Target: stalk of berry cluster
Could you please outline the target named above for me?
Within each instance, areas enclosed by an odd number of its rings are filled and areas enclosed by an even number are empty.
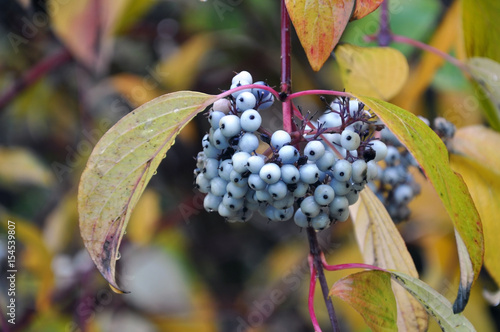
[[[291,86],[291,36],[290,32],[291,28],[290,18],[285,4],[285,0],[281,0],[281,5],[281,90],[280,98],[284,99],[282,104],[283,128],[288,133],[292,133],[292,120],[293,112],[292,101],[288,96],[292,93]],[[310,252],[314,259],[314,268],[317,274],[323,294],[325,302],[333,329],[333,331],[339,331],[337,320],[333,304],[329,295],[329,288],[324,273],[321,261],[321,250],[318,244],[316,232],[312,227],[308,227],[307,229],[310,248]]]

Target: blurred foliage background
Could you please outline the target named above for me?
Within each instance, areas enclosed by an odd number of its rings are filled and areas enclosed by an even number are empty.
[[[312,331],[307,309],[308,276],[306,236],[292,223],[269,223],[258,215],[246,225],[230,224],[202,209],[202,195],[193,190],[193,170],[202,135],[209,127],[201,114],[185,128],[159,168],[133,214],[121,250],[118,279],[131,293],[123,296],[113,293],[92,263],[79,236],[76,200],[79,178],[92,148],[108,128],[134,108],[163,93],[190,89],[214,94],[229,87],[233,73],[248,69],[255,78],[266,80],[271,86],[280,87],[279,1],[257,0],[230,0],[186,1],[8,0],[0,2],[0,236],[2,271],[6,270],[6,220],[16,221],[17,239],[17,325],[4,325],[4,331]],[[406,87],[391,101],[409,110],[428,117],[444,116],[459,127],[484,122],[471,86],[458,69],[409,46],[393,45],[404,53],[412,67]],[[458,284],[458,264],[452,225],[433,191],[420,176],[423,192],[412,204],[412,218],[398,226],[414,258],[422,279],[452,300]],[[463,59],[458,1],[400,0],[391,2],[391,23],[393,32],[435,45]],[[333,57],[318,74],[311,70],[295,35],[293,41],[293,91],[315,88],[343,89]],[[349,221],[319,234],[330,263],[362,262]],[[475,287],[465,314],[479,332],[499,330],[499,309],[488,305],[482,295],[482,288],[495,289],[486,272]],[[363,19],[349,24],[342,42],[365,46],[363,35],[376,33],[379,13],[375,12]],[[367,331],[359,314],[335,299],[343,331]],[[313,112],[323,110],[319,98],[303,98],[300,106]],[[267,115],[270,127],[279,127],[281,119],[277,109]],[[7,279],[2,272],[0,304],[5,309]],[[320,295],[316,308],[321,320],[328,325]],[[329,273],[330,285],[345,273]],[[437,324],[431,323],[430,331],[439,331]]]

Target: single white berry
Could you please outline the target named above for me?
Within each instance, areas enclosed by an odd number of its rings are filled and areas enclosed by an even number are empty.
[[[234,115],[227,115],[221,119],[219,123],[219,127],[223,135],[228,138],[233,137],[239,134],[241,130],[240,119],[238,116]]]
[[[251,174],[248,179],[248,185],[251,189],[256,190],[263,190],[267,187],[267,183],[261,179],[259,175],[257,174]]]
[[[317,160],[316,164],[319,170],[325,172],[331,169],[335,162],[335,154],[329,151],[325,151],[322,157]]]
[[[308,160],[315,161],[319,159],[323,156],[325,152],[325,148],[323,144],[319,141],[311,141],[309,142],[308,142],[304,149],[304,155],[308,157]]]
[[[255,134],[251,133],[247,133],[243,134],[239,141],[238,146],[238,148],[242,151],[250,153],[256,151],[259,146],[259,140]]]
[[[332,216],[336,218],[346,211],[348,212],[349,203],[347,198],[344,196],[336,196],[333,200],[329,205],[329,210],[330,216]]]
[[[339,114],[334,112],[328,112],[330,113],[326,113],[319,117],[318,122],[318,123],[323,125],[321,126],[324,128],[333,128],[338,127],[342,125],[342,120]]]
[[[282,130],[277,130],[272,134],[271,139],[271,145],[274,149],[278,150],[282,147],[286,145],[291,143],[291,138],[289,134],[286,131]]]
[[[249,189],[248,186],[240,186],[242,187],[237,186],[234,182],[228,182],[226,189],[228,195],[235,198],[240,198],[244,197],[248,190]]]
[[[316,202],[313,196],[309,196],[305,198],[304,198],[300,205],[300,208],[305,215],[310,218],[312,218],[316,216],[320,213],[321,209],[320,205]]]
[[[298,160],[300,156],[299,151],[294,147],[290,145],[286,145],[280,148],[278,153],[282,163],[287,164],[292,164],[298,161]]]
[[[260,127],[262,122],[262,118],[260,114],[256,110],[252,109],[247,109],[242,113],[240,121],[241,126],[242,130],[246,131],[247,132],[252,132],[256,131]]]
[[[349,205],[352,205],[358,201],[359,197],[359,191],[357,190],[353,190],[346,195],[346,196]]]
[[[322,211],[319,214],[311,219],[311,225],[316,231],[322,230],[328,226],[330,222],[330,220],[329,215]]]
[[[323,185],[320,185],[315,189],[314,196],[315,201],[321,206],[325,206],[331,203],[335,197],[335,193],[334,189],[330,186],[325,184],[321,184]]]
[[[218,207],[219,205],[222,201],[222,196],[218,196],[211,194],[213,193],[208,193],[205,197],[203,203],[204,209],[208,212],[213,212],[218,210]]]
[[[241,152],[236,152],[232,157],[232,162],[233,168],[236,172],[243,173],[248,170],[247,169],[247,164],[249,157],[250,159],[250,154],[246,152],[240,151]]]
[[[277,182],[268,186],[268,190],[274,200],[279,200],[283,199],[286,195],[288,191],[287,185],[282,181]]]
[[[294,211],[293,207],[288,207],[290,208],[282,209],[278,209],[274,210],[274,219],[278,221],[283,221],[291,219],[293,215]]]
[[[245,81],[250,83],[250,85],[253,81],[253,78],[251,74],[247,71],[242,71],[235,75],[232,80],[232,84],[235,84],[239,82],[240,81]]]
[[[250,92],[243,92],[236,97],[236,105],[237,111],[242,112],[246,110],[252,109],[255,107],[256,103],[256,99],[254,95]]]
[[[254,156],[250,156],[247,161],[247,169],[252,173],[259,173],[261,168],[264,166],[265,162],[264,157],[259,155],[252,155]]]
[[[347,150],[355,150],[359,147],[360,143],[360,136],[356,132],[346,129],[342,132],[341,137],[341,146]]]
[[[221,150],[226,148],[229,147],[229,144],[226,136],[223,135],[221,130],[222,129],[218,128],[214,131],[212,138],[213,144],[217,149],[221,149]]]
[[[390,166],[394,166],[400,159],[400,155],[399,151],[396,147],[392,146],[388,146],[387,149],[387,153],[384,159],[387,165]]]
[[[230,159],[228,159],[221,162],[218,168],[218,175],[224,180],[228,182],[229,180],[230,182],[230,176],[231,172],[233,169],[232,160]]]
[[[333,172],[334,178],[338,181],[348,181],[351,176],[352,171],[352,167],[350,163],[346,160],[342,159],[336,162],[333,167]]]
[[[286,164],[281,167],[281,176],[284,183],[289,184],[293,184],[299,182],[300,178],[300,173],[298,169],[293,165],[289,164]]]
[[[308,217],[304,214],[300,208],[298,209],[297,209],[294,215],[294,221],[296,225],[303,228],[308,227],[309,223],[308,221]]]
[[[297,198],[300,198],[305,196],[309,188],[309,184],[303,182],[299,182],[296,184],[297,186],[293,192],[293,196]]]
[[[197,187],[200,192],[204,193],[208,193],[210,190],[210,180],[206,178],[205,177],[203,173],[201,173],[196,177],[196,181],[195,182]]]
[[[273,163],[268,163],[263,166],[260,171],[259,174],[262,180],[269,184],[272,184],[278,182],[281,176],[281,170],[279,166]]]
[[[219,177],[214,177],[210,182],[210,189],[212,194],[216,196],[222,196],[226,193],[226,189],[227,185],[228,182],[223,179]]]
[[[406,184],[402,184],[397,187],[394,191],[393,196],[394,194],[394,200],[395,200],[397,204],[404,205],[408,204],[413,197],[414,195],[413,190],[411,186]]]
[[[349,181],[339,181],[334,178],[334,179],[331,180],[330,185],[334,190],[336,195],[342,196],[343,195],[347,195],[351,190],[351,185]]]
[[[218,111],[211,111],[208,117],[209,123],[210,123],[212,128],[215,129],[219,128],[219,125],[220,119],[226,115],[222,112]]]
[[[316,164],[309,163],[304,165],[299,169],[301,181],[308,184],[312,184],[316,183],[319,179],[320,172]]]
[[[358,159],[352,163],[352,172],[351,177],[352,175],[352,180],[356,183],[360,183],[367,180],[367,163],[363,160],[362,159]]]

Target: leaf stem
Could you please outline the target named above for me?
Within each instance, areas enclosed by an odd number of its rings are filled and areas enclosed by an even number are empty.
[[[354,97],[350,94],[345,92],[341,92],[332,90],[305,90],[307,91],[302,91],[290,94],[287,98],[288,99],[292,99],[309,95],[330,95],[348,97]]]
[[[325,269],[329,271],[337,271],[347,269],[352,269],[357,268],[362,269],[377,270],[387,272],[385,269],[372,265],[360,263],[338,264],[339,265],[329,265],[327,262],[323,252],[321,252],[321,262],[324,268]]]
[[[392,38],[394,42],[411,45],[421,49],[439,56],[443,58],[463,71],[468,74],[470,74],[470,71],[466,65],[461,61],[445,52],[442,51],[432,46],[419,41],[404,36],[398,35],[393,35]]]
[[[321,257],[322,252],[319,246],[316,234],[316,231],[312,227],[308,227],[307,230],[308,238],[310,249],[310,255],[312,256],[314,268],[318,276],[324,299],[329,315],[330,321],[334,332],[340,331],[337,319],[331,298],[329,295],[329,288],[324,274],[323,265]]]
[[[9,88],[7,90],[4,94],[0,96],[0,110],[7,106],[12,100],[26,89],[35,83],[46,74],[54,69],[70,60],[72,55],[70,53],[66,48],[44,59],[38,63],[28,71]]]
[[[389,3],[389,0],[384,0],[379,8],[381,9],[380,16],[380,24],[379,31],[377,35],[377,40],[379,45],[384,47],[389,45],[392,40],[392,35],[390,27],[390,19],[388,7]]]
[[[281,0],[281,85],[281,95],[286,97],[291,94],[291,24],[289,15],[286,7],[285,0]],[[283,130],[289,133],[292,132],[292,104],[290,99],[286,98],[283,102],[282,106],[283,124]]]
[[[314,266],[314,260],[313,256],[310,254],[308,255],[308,259],[310,270],[310,283],[308,301],[308,306],[309,312],[311,319],[315,332],[321,332],[321,329],[317,320],[317,319],[314,308],[314,299],[316,284],[316,270]]]

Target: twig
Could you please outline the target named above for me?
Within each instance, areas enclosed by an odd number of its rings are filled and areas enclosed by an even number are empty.
[[[334,332],[340,331],[337,320],[333,304],[329,295],[329,288],[325,276],[321,256],[321,250],[318,243],[316,232],[312,227],[308,227],[307,229],[309,245],[310,245],[310,254],[312,255],[315,269],[316,270],[326,306],[328,311],[331,324]]]
[[[12,85],[0,98],[0,110],[4,109],[12,100],[27,88],[35,83],[42,77],[49,72],[70,60],[72,56],[66,48],[59,52],[52,55],[46,58],[40,62],[32,68],[23,76]]]
[[[314,297],[316,285],[316,270],[314,266],[314,260],[313,256],[310,254],[308,255],[308,259],[310,270],[310,283],[308,301],[308,306],[309,312],[311,319],[315,332],[322,332],[322,331],[317,320],[317,319],[314,308]]]
[[[291,92],[291,32],[290,34],[291,24],[289,15],[285,4],[285,0],[281,0],[281,95],[288,96]],[[285,99],[282,104],[283,126],[283,130],[289,133],[292,131],[292,105],[290,99]]]
[[[389,0],[384,0],[386,1],[383,1],[380,7],[381,11],[380,20],[380,26],[379,31],[377,35],[377,39],[379,46],[388,46],[392,40],[392,35],[390,27],[388,6]]]

